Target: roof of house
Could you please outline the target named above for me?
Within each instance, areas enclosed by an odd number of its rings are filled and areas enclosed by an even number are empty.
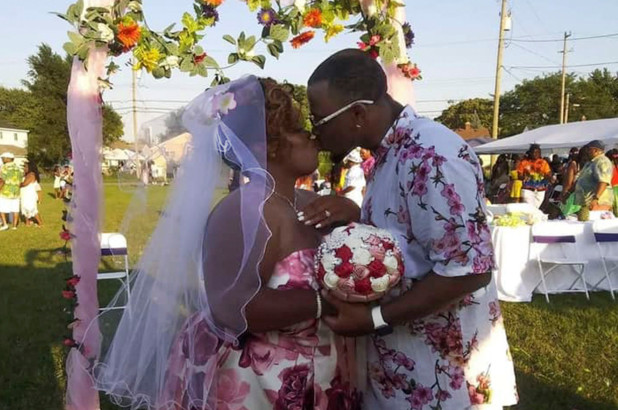
[[[490,130],[485,127],[473,128],[470,122],[466,122],[465,127],[457,129],[454,131],[465,140],[473,139],[483,137],[491,137]]]
[[[24,129],[23,129],[12,124],[4,120],[0,119],[0,128],[7,129],[25,131],[29,131]]]
[[[24,159],[27,155],[27,149],[11,145],[4,145],[0,144],[0,153],[9,152],[13,153],[16,157],[24,157]]]

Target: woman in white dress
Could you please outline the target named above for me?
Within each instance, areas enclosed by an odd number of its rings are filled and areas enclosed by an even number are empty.
[[[53,187],[55,194],[55,198],[60,200],[61,196],[61,191],[62,193],[61,184],[62,175],[61,173],[60,166],[56,165],[54,168],[54,180]]]
[[[41,188],[39,183],[40,181],[38,170],[35,163],[31,162],[26,162],[24,165],[24,180],[21,185],[20,196],[21,208],[21,212],[25,220],[26,226],[31,226],[33,219],[37,223],[36,227],[41,227],[43,223],[38,211],[38,204],[40,201],[40,194]]]
[[[342,191],[342,195],[349,199],[353,200],[360,208],[362,205],[366,183],[364,172],[361,166],[362,160],[359,149],[355,149],[343,160],[349,164],[348,172],[346,173],[344,186]]]

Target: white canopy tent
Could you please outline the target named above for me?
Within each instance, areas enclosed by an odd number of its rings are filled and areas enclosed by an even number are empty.
[[[576,122],[560,125],[549,125],[479,146],[473,149],[479,154],[525,153],[529,148],[530,144],[539,144],[544,153],[565,153],[572,147],[580,147],[593,140],[600,140],[604,142],[607,150],[615,147],[618,143],[618,118]]]

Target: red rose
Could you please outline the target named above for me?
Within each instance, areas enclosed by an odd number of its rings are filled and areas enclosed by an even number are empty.
[[[339,248],[335,251],[335,255],[336,257],[341,259],[343,262],[347,262],[352,258],[353,254],[351,250],[347,245],[343,245],[343,246]]]
[[[377,59],[379,57],[379,53],[376,49],[372,49],[369,53],[370,57],[374,59]]]
[[[335,267],[334,272],[336,273],[335,274],[341,278],[347,278],[353,273],[354,269],[354,265],[353,265],[349,262],[345,262]]]
[[[370,269],[371,275],[371,276],[375,278],[382,277],[386,271],[386,269],[382,261],[375,259],[368,266],[369,271]]]
[[[65,241],[69,241],[71,239],[71,235],[69,231],[65,230],[61,232],[60,233],[60,238]]]
[[[324,268],[322,264],[320,263],[317,270],[317,276],[318,280],[323,281],[325,274],[326,273]]]
[[[74,276],[67,280],[67,285],[74,287],[79,283],[80,279],[80,277],[78,276]]]
[[[386,251],[395,249],[394,248],[394,243],[389,241],[383,241],[382,244],[384,248]]]
[[[355,287],[354,285],[355,290],[358,294],[365,295],[372,293],[371,282],[369,277],[366,278],[359,281],[355,282]]]
[[[195,64],[199,64],[199,63],[203,62],[207,55],[206,53],[202,53],[202,54],[194,56],[194,62]]]
[[[62,290],[62,296],[67,299],[71,299],[75,297],[75,292],[71,291],[64,290],[63,292]]]

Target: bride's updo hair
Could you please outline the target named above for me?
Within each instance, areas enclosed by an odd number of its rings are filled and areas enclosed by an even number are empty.
[[[297,102],[293,99],[293,86],[288,84],[280,84],[270,78],[262,78],[260,82],[264,91],[266,112],[266,131],[268,142],[268,149],[269,155],[277,150],[279,138],[285,133],[303,131],[303,121],[301,112]]]

